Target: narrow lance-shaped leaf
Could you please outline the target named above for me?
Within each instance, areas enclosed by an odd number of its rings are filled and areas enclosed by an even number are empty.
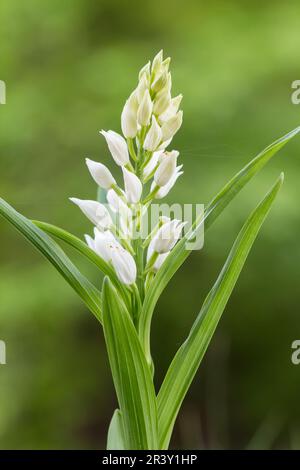
[[[214,198],[206,208],[203,217],[196,221],[192,228],[195,233],[203,224],[205,231],[222,212],[235,196],[246,184],[249,180],[259,172],[274,155],[300,131],[300,126],[273,143],[267,147],[230,180]],[[152,317],[155,306],[161,294],[173,276],[189,255],[190,251],[186,250],[185,245],[191,233],[187,233],[174,248],[161,267],[155,277],[146,295],[140,317],[139,330],[139,335],[145,351],[148,363],[151,363],[150,344],[150,330]]]
[[[62,249],[44,232],[25,217],[19,213],[0,197],[0,214],[8,221],[32,243],[55,267],[82,299],[93,314],[101,321],[100,298],[100,291],[86,278],[80,272],[66,255]]]
[[[178,350],[168,370],[158,395],[159,437],[160,448],[167,448],[174,423],[182,402],[195,375],[223,312],[256,237],[283,182],[282,174],[273,187],[249,217],[242,228],[232,248],[220,274],[216,282],[206,298],[187,339]]]
[[[106,276],[103,284],[102,299],[103,321],[104,333],[115,387],[122,417],[125,446],[126,449],[157,449],[157,419],[156,398],[151,375],[142,350],[138,336],[132,321],[123,303],[118,297],[115,289]]]

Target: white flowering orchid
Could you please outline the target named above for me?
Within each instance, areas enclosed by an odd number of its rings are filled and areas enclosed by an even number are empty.
[[[252,177],[262,169],[275,153],[300,131],[299,127],[270,145],[230,180],[205,208],[205,213],[196,218],[189,229],[182,234],[186,222],[162,216],[147,236],[142,237],[142,220],[152,202],[167,195],[182,173],[182,164],[177,165],[179,154],[176,150],[165,152],[182,123],[181,94],[172,99],[172,82],[169,70],[170,58],[164,59],[161,50],[152,62],[148,62],[139,73],[137,86],[126,102],[121,115],[121,126],[124,137],[114,131],[100,131],[106,140],[111,156],[118,167],[114,176],[103,163],[87,159],[86,164],[91,175],[98,187],[98,200],[71,199],[94,225],[94,237],[85,234],[85,242],[61,228],[42,222],[31,222],[0,198],[0,213],[43,253],[81,298],[103,326],[118,403],[109,428],[107,449],[167,449],[181,405],[195,375],[260,228],[282,184],[282,175],[245,222],[214,285],[205,300],[188,336],[175,355],[159,390],[155,390],[153,377],[154,371],[150,344],[151,322],[155,307],[163,291],[173,276],[190,254],[186,246],[197,231],[208,228]],[[82,274],[50,235],[69,244],[94,264],[105,276],[101,291]]]

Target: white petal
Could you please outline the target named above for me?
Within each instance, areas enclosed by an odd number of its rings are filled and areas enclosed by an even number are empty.
[[[154,152],[150,160],[146,166],[145,167],[143,173],[144,178],[148,178],[148,177],[154,170],[157,165],[157,164],[162,153],[162,151],[156,151],[158,152]]]
[[[116,183],[116,182],[111,173],[107,167],[101,163],[93,161],[87,158],[86,159],[86,163],[91,175],[96,183],[100,186],[105,189],[107,189],[112,188],[110,187]]]
[[[177,219],[173,219],[173,220],[162,225],[161,227],[151,241],[149,246],[149,248],[151,244],[151,249],[156,252],[161,254],[166,253],[172,249],[176,243],[179,238],[181,234],[182,229],[185,224],[181,222],[181,221]]]
[[[138,177],[133,173],[128,170],[124,167],[122,168],[123,172],[123,173],[125,189],[126,196],[129,203],[135,203],[139,202],[142,192],[142,184]]]
[[[152,114],[153,104],[151,100],[150,94],[148,89],[146,89],[138,109],[137,116],[138,123],[142,126],[145,126],[149,124],[151,115]]]
[[[118,277],[121,282],[125,284],[129,285],[134,283],[136,278],[136,265],[134,259],[131,254],[119,245],[111,244],[110,247],[111,257],[111,261]]]
[[[176,115],[172,117],[167,121],[163,123],[162,128],[163,140],[166,141],[173,137],[177,131],[178,131],[181,126],[183,118],[183,114],[182,111],[178,111]]]
[[[90,200],[83,200],[76,198],[70,198],[71,201],[78,206],[81,210],[92,223],[98,227],[103,230],[110,228],[112,225],[112,220],[107,210],[104,205],[96,201]]]
[[[121,166],[126,165],[129,161],[129,155],[126,140],[122,136],[115,132],[111,130],[107,131],[102,130],[100,132],[105,138],[110,151],[112,156],[117,164]]]
[[[159,188],[158,192],[155,195],[155,199],[160,199],[165,197],[173,187],[175,184],[177,180],[183,173],[182,171],[176,171],[169,181],[165,186]],[[176,168],[178,169],[182,166],[178,167]]]
[[[154,116],[152,116],[152,121],[151,126],[146,136],[143,147],[146,150],[153,152],[156,150],[160,143],[162,138],[162,133],[161,129],[156,120]]]
[[[157,185],[161,187],[162,186],[166,185],[170,180],[176,170],[176,164],[179,153],[180,152],[174,151],[170,152],[166,152],[161,156],[160,160],[160,164],[154,175],[154,180]]]
[[[134,91],[126,102],[121,115],[121,125],[123,134],[127,138],[133,138],[136,136],[138,128],[137,118],[137,114],[138,104],[137,98]]]
[[[107,231],[102,232],[96,229],[95,230],[94,249],[96,252],[104,261],[109,262],[111,261],[111,254],[110,245],[113,243],[118,243],[115,238],[111,232],[107,230]]]

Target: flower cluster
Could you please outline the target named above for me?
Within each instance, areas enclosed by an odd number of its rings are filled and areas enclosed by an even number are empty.
[[[105,139],[112,157],[122,171],[124,190],[119,186],[109,169],[101,163],[86,159],[88,169],[93,179],[106,193],[107,205],[90,200],[71,199],[94,224],[94,238],[85,235],[87,244],[106,262],[112,265],[120,281],[128,285],[135,284],[137,273],[149,283],[180,237],[184,224],[180,220],[161,217],[157,225],[146,240],[133,240],[133,232],[139,230],[143,213],[154,199],[160,199],[166,196],[182,172],[182,165],[176,165],[180,153],[175,150],[166,150],[182,123],[183,113],[179,110],[182,95],[171,98],[171,75],[169,71],[170,57],[164,60],[161,50],[150,63],[150,61],[141,69],[137,86],[125,103],[121,117],[121,125],[123,136],[111,130],[100,132]],[[147,248],[147,255],[137,262],[137,251],[141,252]]]

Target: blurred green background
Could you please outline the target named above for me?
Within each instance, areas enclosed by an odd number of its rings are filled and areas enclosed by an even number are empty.
[[[169,196],[172,201],[206,203],[225,182],[262,148],[300,123],[300,107],[291,103],[291,82],[299,78],[299,25],[300,5],[298,1],[163,1],[29,0],[25,2],[3,0],[0,5],[1,79],[7,84],[7,104],[0,107],[0,194],[26,216],[57,224],[79,235],[91,230],[89,223],[68,201],[68,197],[93,198],[96,189],[84,165],[86,155],[111,165],[104,141],[97,132],[102,128],[120,131],[120,115],[125,99],[136,85],[138,69],[161,48],[172,57],[174,93],[183,92],[184,125],[173,143],[180,151],[186,172]],[[286,177],[282,192],[254,247],[178,419],[171,448],[300,448],[300,368],[291,364],[291,342],[300,338],[299,298],[299,216],[300,139],[295,138],[237,198],[207,234],[203,251],[193,254],[172,281],[162,297],[154,317],[152,342],[158,385],[175,351],[187,334],[206,294],[213,282],[244,219],[283,169]],[[116,403],[101,328],[79,299],[50,265],[2,219],[0,225],[0,338],[7,343],[7,365],[0,367],[0,448],[104,448],[108,424]],[[75,253],[67,251],[96,284],[100,283],[99,274],[88,266]]]

